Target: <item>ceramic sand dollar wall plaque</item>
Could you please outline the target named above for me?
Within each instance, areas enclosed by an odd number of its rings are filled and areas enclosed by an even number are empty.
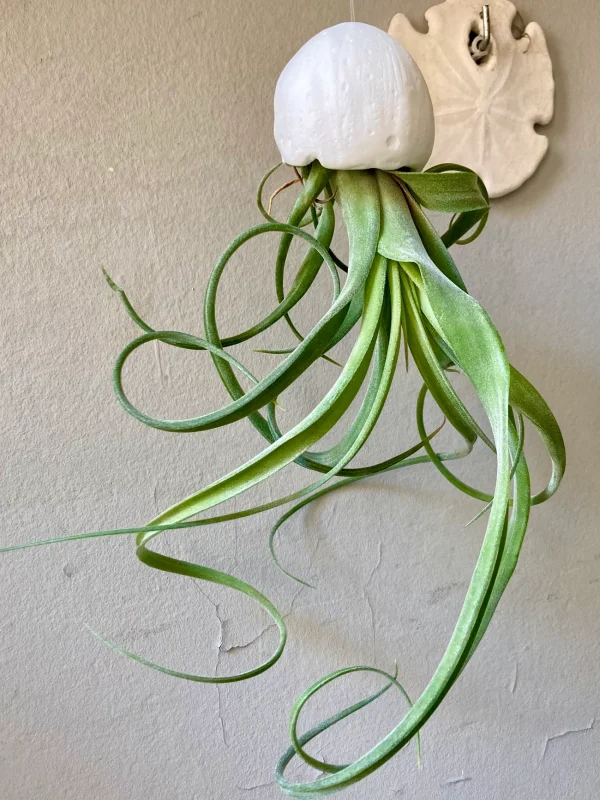
[[[474,37],[483,33],[481,3],[476,0],[447,0],[424,13],[430,29],[424,34],[417,32],[403,14],[397,14],[390,23],[389,33],[410,52],[424,75],[433,101],[436,125],[435,143],[429,165],[447,162],[458,162],[475,170],[483,179],[491,197],[503,196],[521,186],[536,170],[548,148],[548,138],[537,132],[533,126],[546,124],[552,119],[554,88],[552,67],[543,32],[537,23],[530,22],[522,33],[515,36],[515,20],[518,11],[509,0],[495,0],[489,3],[490,21],[490,43],[486,55],[478,61],[473,57],[471,45]]]

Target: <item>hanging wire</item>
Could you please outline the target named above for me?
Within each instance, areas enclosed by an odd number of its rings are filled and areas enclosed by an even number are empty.
[[[355,11],[354,0],[350,0],[350,16],[351,22],[355,22]]]

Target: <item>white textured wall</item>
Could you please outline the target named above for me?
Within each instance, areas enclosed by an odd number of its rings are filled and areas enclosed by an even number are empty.
[[[295,50],[320,28],[348,18],[348,3],[211,0],[4,0],[2,7],[0,165],[2,409],[1,536],[2,544],[141,522],[257,451],[261,441],[246,422],[204,434],[176,436],[145,428],[123,413],[110,389],[112,360],[136,331],[100,276],[103,265],[123,285],[153,325],[200,332],[202,294],[212,263],[234,234],[260,220],[254,206],[255,184],[277,157],[271,134],[273,88],[280,69]],[[113,654],[85,630],[84,623],[166,665],[211,673],[237,670],[267,655],[274,642],[272,629],[246,647],[268,624],[251,604],[213,588],[204,596],[191,581],[150,571],[135,561],[131,539],[84,542],[4,556],[0,562],[0,796],[4,800],[244,800],[273,800],[272,767],[287,745],[287,716],[293,700],[310,682],[336,667],[363,662],[391,669],[396,658],[405,686],[418,695],[437,664],[454,624],[482,536],[482,524],[463,529],[479,505],[457,494],[433,469],[386,476],[315,505],[286,529],[280,550],[287,563],[317,583],[318,591],[300,591],[271,566],[265,542],[272,515],[219,529],[165,536],[166,551],[223,568],[259,585],[288,615],[290,643],[278,666],[256,681],[220,689],[169,679]],[[596,796],[600,737],[599,640],[600,542],[598,538],[600,349],[598,345],[598,20],[595,0],[522,2],[523,16],[543,24],[556,70],[557,92],[549,155],[534,178],[515,194],[495,203],[485,236],[457,254],[470,287],[492,313],[515,363],[543,391],[564,428],[570,465],[559,496],[534,512],[520,567],[476,658],[424,732],[424,771],[417,772],[412,746],[369,780],[347,791],[348,798],[586,800]],[[216,407],[226,400],[204,355],[150,350],[132,364],[127,385],[144,408],[183,416]],[[275,239],[252,245],[236,260],[223,291],[223,329],[230,331],[260,317],[275,301],[270,282]],[[324,756],[336,760],[355,757],[385,733],[404,711],[391,695],[377,708],[323,739]],[[385,456],[416,439],[411,403],[418,381],[402,374],[369,452]],[[282,398],[286,427],[320,397],[336,371],[326,364],[310,372],[297,395]],[[405,10],[418,22],[426,2],[356,2],[358,18],[386,28],[394,11]],[[373,684],[363,677],[322,695],[313,719],[362,695]],[[494,466],[480,449],[460,474],[489,486]],[[548,476],[545,458],[532,433],[530,462],[538,486]],[[300,318],[306,327],[326,305],[324,297],[307,303]],[[263,375],[273,357],[249,354],[247,362]],[[289,480],[297,486],[303,477],[294,467]]]

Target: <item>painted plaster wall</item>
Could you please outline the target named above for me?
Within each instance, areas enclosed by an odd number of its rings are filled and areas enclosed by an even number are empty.
[[[299,46],[319,29],[348,18],[347,2],[167,0],[3,0],[1,19],[0,227],[2,288],[1,540],[3,544],[139,522],[257,452],[259,437],[246,423],[200,435],[175,436],[142,427],[122,411],[111,393],[111,363],[136,331],[100,275],[103,266],[126,290],[154,327],[201,332],[201,297],[211,266],[226,243],[260,218],[254,206],[255,185],[278,156],[271,137],[273,88],[280,69]],[[431,468],[388,476],[316,504],[288,525],[279,547],[284,562],[319,587],[300,591],[270,564],[265,541],[274,514],[219,529],[165,536],[166,551],[230,571],[259,586],[287,613],[291,641],[278,666],[254,682],[218,688],[169,679],[112,654],[84,625],[175,669],[224,674],[255,663],[272,651],[276,638],[261,612],[230,594],[151,571],[136,562],[130,538],[94,541],[20,553],[0,560],[0,797],[7,800],[193,800],[271,800],[280,796],[271,779],[274,764],[287,745],[287,715],[294,699],[311,682],[334,668],[362,662],[394,669],[414,696],[425,686],[450,636],[481,541],[482,524],[463,529],[480,505],[455,493]],[[412,747],[345,795],[349,798],[585,800],[597,796],[600,704],[600,542],[598,538],[600,350],[598,346],[598,14],[595,0],[524,2],[523,17],[540,21],[548,37],[557,80],[556,119],[548,128],[551,149],[539,172],[517,193],[495,202],[488,229],[476,244],[457,253],[462,272],[498,324],[513,362],[542,390],[563,426],[571,463],[560,496],[534,512],[520,567],[479,652],[423,735],[424,770],[418,773]],[[187,416],[225,403],[206,357],[148,348],[126,375],[133,399],[152,412]],[[242,328],[272,307],[271,266],[275,240],[252,244],[235,262],[222,290],[222,330]],[[360,720],[351,720],[317,747],[329,760],[355,758],[392,727],[404,710],[392,695]],[[400,376],[369,453],[385,456],[416,440],[412,403],[419,384],[413,372]],[[297,395],[283,396],[282,424],[289,426],[313,405],[336,374],[326,363],[310,372]],[[427,2],[356,2],[358,18],[385,28],[399,9],[418,22]],[[306,715],[315,721],[376,685],[364,678],[337,687]],[[494,465],[480,449],[459,474],[491,486]],[[326,305],[326,278],[297,318],[306,328]],[[530,462],[537,486],[548,476],[544,453],[530,433]],[[243,352],[249,366],[264,375],[273,357]],[[280,477],[252,498],[274,497],[285,485]],[[304,477],[293,469],[288,480],[297,487]]]

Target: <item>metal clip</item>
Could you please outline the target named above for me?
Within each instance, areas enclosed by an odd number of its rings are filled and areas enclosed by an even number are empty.
[[[490,14],[489,5],[483,5],[481,17],[483,21],[483,34],[475,37],[470,46],[470,52],[475,61],[478,61],[484,58],[489,52],[491,41]]]

